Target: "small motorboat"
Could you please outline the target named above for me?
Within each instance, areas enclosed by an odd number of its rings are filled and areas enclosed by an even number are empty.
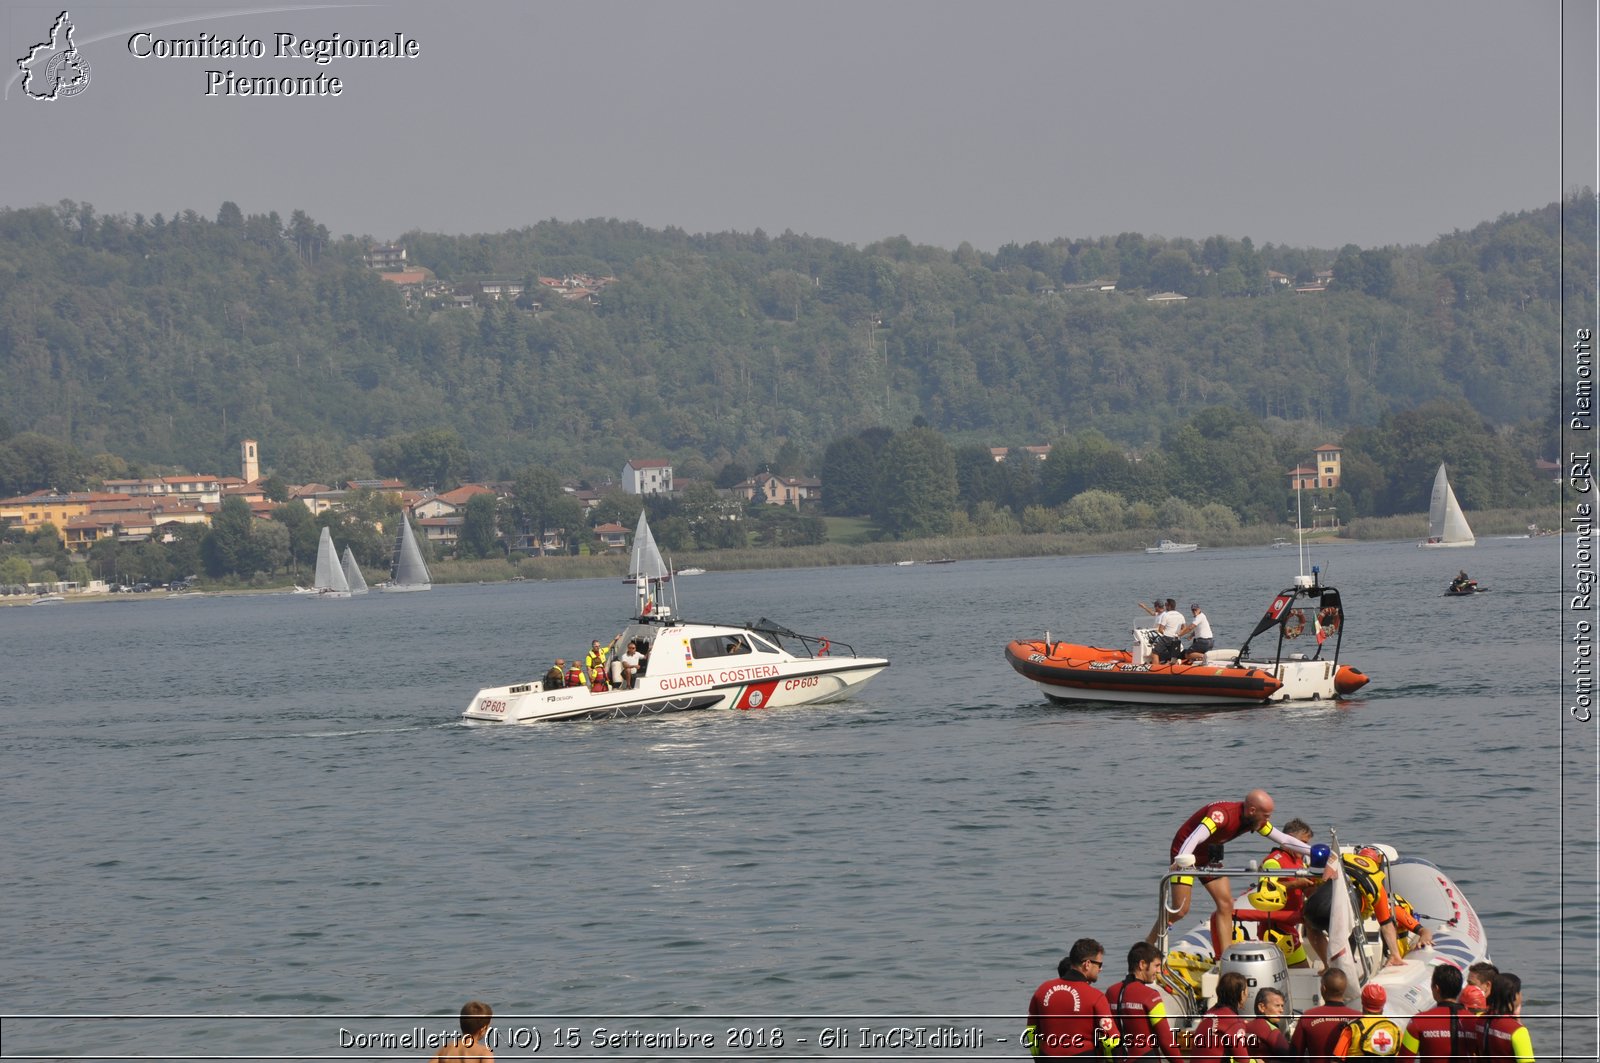
[[[1034,682],[1052,702],[1116,702],[1197,706],[1333,699],[1352,694],[1367,684],[1370,677],[1338,659],[1345,624],[1342,599],[1337,589],[1317,583],[1319,569],[1313,568],[1311,576],[1296,576],[1294,585],[1278,593],[1244,645],[1238,649],[1213,649],[1201,659],[1160,662],[1155,655],[1156,631],[1152,628],[1134,629],[1131,651],[1050,640],[1016,640],[1007,645],[1004,656],[1016,672]],[[1255,655],[1251,643],[1268,632],[1276,632],[1276,645],[1272,653]],[[1301,636],[1310,636],[1304,652],[1293,650]]]
[[[1380,927],[1371,917],[1361,918],[1359,899],[1346,874],[1337,879],[1335,901],[1343,900],[1343,910],[1330,921],[1330,961],[1344,970],[1351,981],[1346,1000],[1359,1000],[1361,988],[1371,984],[1382,986],[1388,995],[1384,1015],[1398,1019],[1402,1029],[1408,1016],[1434,1005],[1430,987],[1434,967],[1450,963],[1464,970],[1473,963],[1490,959],[1484,925],[1456,882],[1433,863],[1416,856],[1403,856],[1389,844],[1372,843],[1363,846],[1335,845],[1343,853],[1378,851],[1386,890],[1403,897],[1434,938],[1430,948],[1409,939],[1401,939],[1402,963],[1386,966]],[[1173,940],[1164,932],[1157,944],[1166,959],[1157,983],[1176,1030],[1188,1028],[1214,1003],[1215,988],[1220,975],[1234,969],[1245,975],[1250,985],[1274,986],[1286,995],[1286,1014],[1295,1015],[1320,1002],[1318,973],[1310,967],[1289,967],[1285,956],[1297,948],[1299,932],[1294,923],[1275,921],[1276,912],[1256,910],[1251,898],[1261,876],[1253,863],[1245,868],[1207,870],[1245,885],[1235,902],[1235,936],[1218,963],[1214,955],[1208,912]],[[1320,868],[1273,873],[1277,877],[1322,877]],[[1160,901],[1168,905],[1171,874],[1163,874],[1159,887]],[[1348,943],[1339,940],[1348,927]]]
[[[1198,549],[1198,543],[1181,543],[1168,539],[1163,538],[1154,546],[1145,548],[1145,554],[1176,554],[1193,552]]]
[[[32,606],[56,604],[64,603],[66,600],[64,596],[54,593],[46,593],[37,597],[29,603]]]
[[[556,687],[548,689],[537,679],[479,690],[463,713],[463,720],[488,723],[532,723],[563,720],[596,720],[637,717],[718,708],[749,710],[837,701],[847,697],[891,664],[881,657],[859,656],[848,645],[820,636],[803,635],[765,619],[742,623],[691,622],[677,618],[676,594],[669,594],[672,577],[641,513],[630,566],[638,597],[638,613],[611,642],[608,660],[617,660],[631,642],[647,657],[630,686]]]

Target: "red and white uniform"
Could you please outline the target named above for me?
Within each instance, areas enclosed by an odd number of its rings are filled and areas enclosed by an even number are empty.
[[[1052,979],[1039,986],[1029,1003],[1029,1024],[1034,1027],[1035,1055],[1042,1059],[1066,1059],[1101,1050],[1102,1044],[1115,1043],[1116,1029],[1106,997],[1082,976],[1072,971],[1067,979]]]
[[[1476,1052],[1479,1044],[1481,1019],[1452,1001],[1448,1004],[1441,1004],[1415,1015],[1407,1025],[1403,1034],[1398,1058],[1448,1059],[1468,1056]]]
[[[1120,1035],[1118,1058],[1122,1060],[1134,1060],[1149,1056],[1154,1059],[1164,1055],[1167,1060],[1181,1060],[1183,1056],[1166,1015],[1164,1003],[1159,992],[1150,984],[1131,978],[1111,986],[1105,993]]]
[[[1291,1054],[1309,1063],[1332,1063],[1333,1046],[1344,1026],[1352,1020],[1360,1017],[1360,1012],[1343,1004],[1328,1004],[1309,1008],[1298,1020],[1290,1041]]]
[[[1301,854],[1309,854],[1310,845],[1275,828],[1265,819],[1256,824],[1245,824],[1243,812],[1243,802],[1213,802],[1196,811],[1179,828],[1173,839],[1170,854],[1173,859],[1182,854],[1195,854],[1197,865],[1204,866],[1222,863],[1224,844],[1245,833],[1259,834],[1269,838],[1281,848]]]

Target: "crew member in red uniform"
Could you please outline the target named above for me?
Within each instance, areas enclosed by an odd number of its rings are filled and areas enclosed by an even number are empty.
[[[1515,974],[1503,973],[1493,976],[1487,1000],[1487,1012],[1482,1018],[1482,1054],[1488,1060],[1510,1060],[1516,1063],[1535,1063],[1529,1032],[1520,1020],[1522,999],[1520,979]]]
[[[1254,1016],[1244,1025],[1248,1052],[1252,1059],[1289,1059],[1289,1040],[1280,1027],[1286,1010],[1286,1001],[1283,993],[1276,989],[1264,986],[1259,988],[1253,1002]]]
[[[1106,994],[1120,1038],[1118,1058],[1129,1061],[1149,1057],[1153,1060],[1181,1060],[1183,1056],[1166,1015],[1163,999],[1153,984],[1161,969],[1163,961],[1159,949],[1146,942],[1138,942],[1129,949],[1127,977],[1109,988]]]
[[[1250,1058],[1244,1024],[1239,1015],[1247,988],[1246,978],[1236,970],[1222,975],[1218,982],[1216,993],[1217,1004],[1202,1017],[1190,1036],[1187,1060],[1222,1060],[1231,1063],[1249,1063]]]
[[[1478,1050],[1481,1020],[1460,1006],[1457,998],[1464,982],[1460,968],[1446,964],[1434,968],[1431,986],[1436,1006],[1414,1015],[1402,1034],[1399,1059],[1450,1059],[1467,1056]]]
[[[1273,849],[1261,864],[1262,878],[1257,888],[1248,895],[1254,912],[1235,910],[1236,919],[1248,918],[1261,925],[1257,935],[1260,940],[1278,943],[1290,967],[1307,967],[1309,963],[1300,933],[1306,895],[1318,886],[1321,879],[1270,874],[1279,871],[1296,871],[1306,866],[1306,861],[1297,853],[1279,846]],[[1310,845],[1313,835],[1310,826],[1298,818],[1284,824],[1282,831]]]
[[[1103,967],[1104,950],[1096,940],[1086,938],[1077,940],[1058,966],[1059,977],[1042,983],[1033,995],[1029,1007],[1029,1026],[1024,1036],[1025,1042],[1036,1057],[1043,1059],[1069,1059],[1097,1052],[1110,1056],[1117,1043],[1116,1028],[1105,996],[1092,985]]]
[[[1273,827],[1269,820],[1275,806],[1273,800],[1264,790],[1254,789],[1241,802],[1212,802],[1193,813],[1174,835],[1170,851],[1175,871],[1178,856],[1194,855],[1197,867],[1222,866],[1225,843],[1247,833],[1260,834],[1271,839],[1284,849],[1309,855],[1308,844]],[[1211,921],[1214,956],[1220,959],[1224,945],[1233,939],[1233,903],[1230,883],[1226,877],[1201,875],[1200,879],[1217,906]],[[1170,925],[1186,916],[1190,906],[1194,874],[1173,875],[1171,898],[1174,909],[1165,914],[1165,925]],[[1160,917],[1145,940],[1154,944],[1164,927]]]
[[[1320,994],[1324,1003],[1306,1010],[1296,1024],[1290,1043],[1291,1054],[1309,1063],[1331,1063],[1333,1044],[1342,1029],[1350,1020],[1358,1018],[1360,1013],[1345,1003],[1348,981],[1346,974],[1338,968],[1330,968],[1323,972],[1320,983]]]

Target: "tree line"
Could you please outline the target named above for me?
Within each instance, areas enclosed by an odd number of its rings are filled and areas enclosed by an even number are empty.
[[[816,473],[832,443],[884,425],[907,431],[916,420],[960,447],[1041,443],[1089,429],[1130,453],[1162,449],[1171,423],[1219,406],[1273,427],[1312,424],[1325,436],[1366,429],[1435,401],[1453,404],[1504,431],[1547,425],[1544,453],[1553,457],[1561,305],[1593,317],[1594,233],[1560,219],[1594,213],[1589,189],[1564,202],[1505,216],[1423,246],[1323,249],[1259,246],[1244,238],[1167,239],[1136,234],[1010,244],[991,254],[886,240],[861,247],[790,233],[693,234],[610,220],[547,222],[503,233],[456,237],[412,231],[401,238],[412,260],[452,283],[590,272],[617,276],[594,308],[548,298],[539,310],[505,301],[470,310],[413,308],[361,260],[369,239],[335,235],[303,212],[251,214],[228,202],[214,214],[99,215],[87,204],[0,210],[0,419],[16,431],[0,460],[0,490],[10,493],[84,476],[230,467],[242,436],[260,439],[267,462],[292,483],[394,476],[444,489],[466,480],[509,480],[531,463],[568,477],[609,478],[632,456],[670,459],[683,479],[711,482],[730,464],[752,469],[795,458]],[[77,448],[83,469],[53,469],[41,439]],[[1273,275],[1303,280],[1332,269],[1328,290],[1299,295]],[[1160,290],[1189,295],[1181,306],[1155,306],[1142,296]]]

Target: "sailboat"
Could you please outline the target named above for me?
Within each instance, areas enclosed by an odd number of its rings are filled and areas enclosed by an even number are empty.
[[[351,594],[349,585],[341,566],[328,527],[321,529],[313,587],[319,597],[348,598]]]
[[[431,591],[431,577],[408,519],[402,513],[399,521],[400,527],[396,540],[394,564],[391,581],[382,588],[388,591]]]
[[[1449,482],[1445,465],[1441,463],[1436,474],[1430,499],[1428,539],[1418,546],[1431,548],[1454,547],[1469,547],[1475,545],[1475,538]]]
[[[344,550],[342,557],[342,570],[352,595],[359,595],[368,593],[369,588],[353,555],[351,548],[347,545]]]

